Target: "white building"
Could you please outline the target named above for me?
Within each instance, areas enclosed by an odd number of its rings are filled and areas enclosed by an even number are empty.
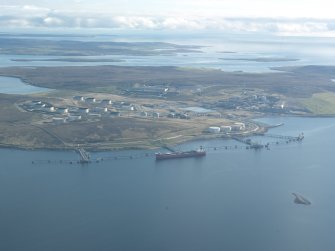
[[[221,129],[221,128],[216,126],[212,126],[208,128],[207,127],[207,131],[210,133],[220,133]]]

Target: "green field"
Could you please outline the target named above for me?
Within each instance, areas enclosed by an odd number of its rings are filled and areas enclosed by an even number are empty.
[[[315,115],[334,115],[335,113],[335,93],[331,92],[328,92],[324,93],[319,93],[313,94],[311,98],[305,99],[302,100],[302,104]]]

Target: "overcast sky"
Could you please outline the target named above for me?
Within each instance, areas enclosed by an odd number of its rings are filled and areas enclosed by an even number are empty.
[[[195,30],[216,29],[230,31],[264,32],[296,34],[312,33],[330,35],[334,34],[335,26],[334,10],[335,1],[330,0],[213,0],[84,0],[0,0],[0,27],[23,27],[96,28],[131,29],[182,29]]]

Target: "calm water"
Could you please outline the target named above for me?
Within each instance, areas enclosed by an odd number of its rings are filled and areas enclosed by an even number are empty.
[[[62,57],[19,55],[0,55],[0,67],[15,66],[81,66],[104,65],[143,66],[172,66],[222,69],[226,71],[269,72],[271,67],[305,65],[335,65],[335,50],[332,48],[335,42],[335,38],[303,37],[284,37],[278,36],[225,34],[169,34],[159,33],[159,35],[155,34],[117,34],[100,36],[74,37],[46,37],[43,39],[68,40],[116,42],[169,42],[179,44],[201,45],[203,53],[181,53],[176,55],[152,56],[143,56],[109,55],[90,57],[70,57],[75,58],[105,59],[108,58],[123,60],[123,62],[60,62],[44,61],[22,62],[11,61],[13,59],[39,59],[62,58]],[[298,61],[272,62],[260,62],[233,60],[235,59],[250,58],[283,58],[298,59]],[[233,53],[223,53],[225,52],[235,52]]]
[[[76,158],[75,154],[71,152],[0,150],[2,159],[0,167],[0,250],[38,251],[51,250],[144,250],[171,250],[175,251],[196,250],[213,250],[298,251],[334,250],[335,210],[334,168],[335,130],[335,119],[287,118],[270,118],[263,121],[273,124],[284,122],[285,126],[274,129],[270,133],[294,136],[303,131],[306,137],[302,144],[296,143],[273,146],[270,151],[230,150],[209,151],[205,159],[187,159],[156,162],[150,157],[137,160],[113,160],[81,167],[76,165],[44,164],[31,164],[31,161],[41,159],[63,160]],[[237,143],[215,141],[198,142],[182,145],[181,148],[188,149],[201,145],[208,146],[217,146]],[[313,202],[311,206],[293,204],[292,192],[300,193]],[[111,153],[93,153],[93,157],[106,157],[118,154],[136,154],[140,152]]]
[[[41,93],[51,91],[51,89],[43,88],[30,85],[27,84],[23,82],[18,78],[10,77],[4,77],[0,76],[0,93],[9,94],[28,94]]]

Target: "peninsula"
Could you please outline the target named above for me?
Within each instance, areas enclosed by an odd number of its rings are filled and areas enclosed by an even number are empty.
[[[0,95],[0,146],[30,148],[71,149],[79,144],[84,147],[99,150],[134,148],[154,148],[166,144],[175,144],[188,140],[220,137],[227,138],[263,133],[267,128],[253,121],[257,117],[273,115],[291,115],[306,116],[335,114],[334,94],[335,88],[333,82],[335,67],[317,66],[278,68],[276,73],[268,73],[258,74],[238,72],[226,72],[219,70],[170,67],[80,66],[76,67],[14,67],[0,68],[0,75],[19,78],[28,84],[51,89],[52,91],[40,94],[28,95]]]
[[[37,35],[9,36],[3,33],[0,37],[1,54],[13,57],[14,62],[28,62],[26,67],[8,67],[0,68],[0,76],[17,78],[30,85],[47,88],[45,93],[21,95],[0,94],[0,145],[8,147],[63,149],[71,149],[78,145],[96,150],[134,148],[153,148],[168,144],[175,144],[189,140],[220,137],[225,138],[241,137],[266,132],[266,126],[255,122],[254,118],[271,115],[328,116],[335,114],[335,66],[310,66],[273,68],[274,72],[262,73],[228,72],[219,69],[203,68],[191,68],[168,66],[157,67],[143,66],[117,66],[118,61],[130,56],[140,57],[186,55],[194,53],[203,53],[204,47],[160,42],[121,42],[113,41],[113,37],[98,42],[90,38],[80,41],[60,36]],[[45,67],[30,66],[30,62],[37,61],[58,61],[90,63],[101,62],[116,65]],[[266,58],[235,59],[261,62],[295,60],[287,58]],[[233,51],[224,51],[221,53],[233,53]]]

